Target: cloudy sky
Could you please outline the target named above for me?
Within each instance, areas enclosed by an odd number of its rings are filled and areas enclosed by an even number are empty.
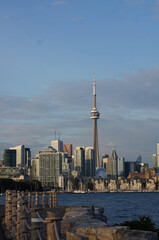
[[[100,113],[98,125],[100,156],[105,153],[110,154],[113,145],[116,149],[118,156],[133,161],[141,154],[143,161],[149,163],[152,167],[152,153],[156,153],[156,144],[159,140],[159,37],[159,0],[68,0],[64,1],[48,0],[7,0],[1,1],[0,14],[0,148],[0,158],[4,149],[21,144],[31,148],[32,156],[40,150],[48,146],[55,137],[55,131],[60,134],[60,138],[66,143],[72,143],[74,147],[81,145],[92,146],[92,122],[90,118],[90,112],[92,108],[92,97],[93,71],[96,75],[97,108]]]

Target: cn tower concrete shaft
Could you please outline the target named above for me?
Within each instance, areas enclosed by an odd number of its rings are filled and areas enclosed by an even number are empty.
[[[95,76],[94,74],[93,90],[93,108],[91,112],[91,119],[93,119],[93,146],[95,154],[95,165],[98,169],[99,165],[99,157],[98,142],[98,138],[97,123],[97,119],[99,119],[99,115],[100,115],[98,111],[97,112],[96,103],[96,89],[95,80]]]

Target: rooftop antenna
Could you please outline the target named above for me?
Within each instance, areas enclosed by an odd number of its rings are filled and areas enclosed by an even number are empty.
[[[60,131],[59,133],[59,141],[60,139]]]

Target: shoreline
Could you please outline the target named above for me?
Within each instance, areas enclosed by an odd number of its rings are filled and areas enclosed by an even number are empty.
[[[84,192],[80,192],[68,191],[59,191],[56,193],[64,194],[62,193],[75,194],[91,194],[96,193],[94,194],[99,193],[159,193],[159,190],[155,190],[157,191],[92,191],[86,192],[88,191]]]

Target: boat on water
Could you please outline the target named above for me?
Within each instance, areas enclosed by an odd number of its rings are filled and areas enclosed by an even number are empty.
[[[85,193],[85,191],[79,190],[74,190],[74,193]]]

